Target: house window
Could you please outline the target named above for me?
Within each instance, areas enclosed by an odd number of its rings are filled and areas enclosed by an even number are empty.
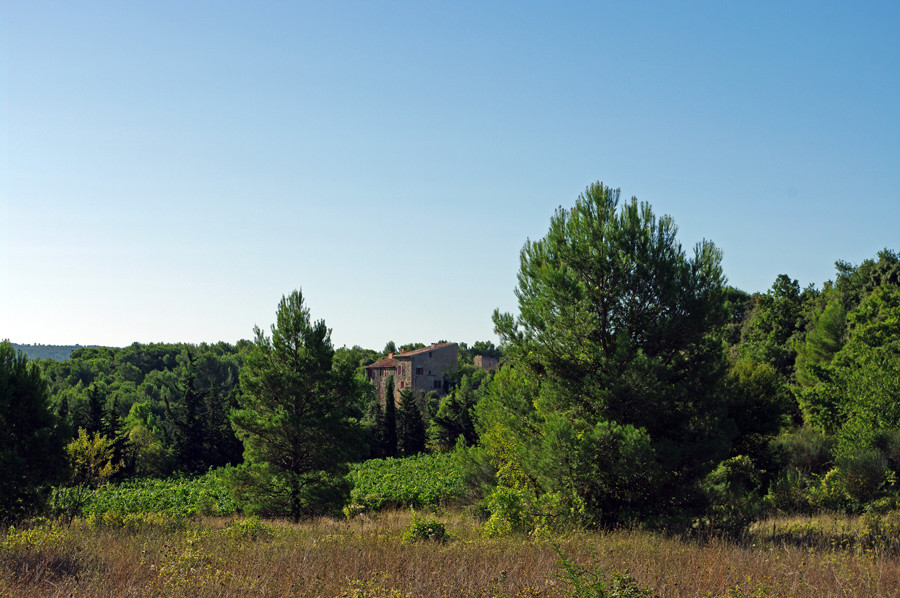
[[[397,375],[402,377],[403,371],[402,365],[397,367]]]
[[[442,384],[440,380],[435,380],[433,384],[433,388],[436,389],[440,389],[442,388]]]
[[[422,375],[423,373],[423,368],[421,367],[417,367],[416,370],[416,375]]]
[[[402,379],[399,383],[399,388],[401,389],[405,388],[405,381],[402,381]]]

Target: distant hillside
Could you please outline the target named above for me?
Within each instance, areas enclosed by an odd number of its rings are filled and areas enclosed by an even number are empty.
[[[28,360],[49,359],[60,361],[68,359],[72,352],[79,348],[90,347],[97,347],[97,345],[81,346],[83,345],[62,345],[20,344],[12,343],[13,347],[18,351],[24,351]]]

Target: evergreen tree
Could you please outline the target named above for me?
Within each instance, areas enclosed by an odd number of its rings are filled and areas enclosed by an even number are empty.
[[[170,421],[173,426],[173,447],[176,458],[176,467],[183,471],[192,472],[201,471],[207,467],[205,456],[207,439],[205,432],[203,408],[203,398],[197,387],[196,370],[196,359],[192,353],[188,352],[179,388],[182,398],[174,408],[166,394],[165,398],[166,410]]]
[[[238,406],[233,393],[226,395],[218,384],[213,384],[205,396],[205,417],[202,423],[203,433],[206,445],[204,467],[219,467],[229,464],[235,465],[241,463],[242,459],[243,445],[232,430],[229,419],[229,411]]]
[[[99,388],[97,384],[92,384],[88,390],[88,411],[86,420],[82,426],[88,434],[104,434],[106,427],[104,408],[105,397]]]
[[[280,301],[270,339],[256,327],[253,347],[247,354],[241,377],[242,393],[238,400],[240,406],[231,413],[232,425],[244,444],[245,464],[230,470],[228,481],[238,500],[251,512],[288,515],[294,519],[332,511],[344,500],[349,490],[346,479],[347,462],[361,454],[361,429],[352,414],[356,411],[356,388],[351,367],[336,367],[330,333],[323,320],[312,322],[300,291],[295,291]]]
[[[128,448],[128,435],[123,429],[122,421],[119,412],[119,408],[118,397],[114,397],[107,414],[103,434],[110,442],[112,449],[112,463],[117,464],[124,463]]]
[[[35,511],[41,507],[51,484],[61,479],[65,472],[62,435],[56,425],[56,419],[50,410],[47,386],[37,364],[29,363],[24,353],[16,351],[7,340],[0,343],[0,473],[0,520],[14,519]]]
[[[482,379],[487,375],[482,369],[470,376],[466,375],[462,376],[459,386],[454,389],[440,400],[439,406],[436,414],[431,420],[429,428],[429,444],[443,451],[451,450],[456,444],[461,435],[466,445],[474,445],[478,438],[471,412],[477,401],[476,391],[478,386],[472,379]]]
[[[491,448],[503,471],[516,472],[510,484],[538,486],[535,491],[563,497],[574,510],[582,510],[585,521],[618,521],[643,511],[645,518],[700,507],[696,494],[700,481],[728,452],[728,432],[719,425],[727,413],[720,397],[727,364],[719,332],[727,320],[720,251],[709,241],[699,243],[690,258],[676,240],[676,227],[670,216],[655,217],[650,206],[633,199],[618,209],[619,191],[597,183],[587,188],[571,210],[559,209],[551,220],[548,235],[537,241],[527,241],[521,253],[517,290],[519,317],[494,311],[494,323],[508,362],[526,380],[539,385],[522,414],[529,426],[506,417],[523,398],[496,390],[492,403],[497,409],[483,410]],[[524,447],[522,467],[503,465],[515,442]],[[620,477],[607,477],[609,471],[619,471]]]
[[[386,456],[385,451],[385,425],[384,410],[376,393],[371,399],[366,417],[367,440],[370,450],[370,458],[382,458]]]
[[[397,456],[398,442],[397,414],[394,394],[394,386],[393,377],[389,376],[385,383],[384,404],[384,431],[383,435],[384,441],[383,451],[385,456],[390,457]]]
[[[397,413],[397,438],[399,452],[404,456],[412,456],[425,450],[425,426],[415,392],[410,389],[403,389],[400,394],[400,407]]]

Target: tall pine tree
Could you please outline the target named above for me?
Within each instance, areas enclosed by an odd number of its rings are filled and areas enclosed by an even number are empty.
[[[289,515],[294,519],[332,511],[344,501],[349,490],[346,480],[347,462],[361,455],[362,443],[361,431],[354,416],[356,400],[352,367],[336,367],[330,333],[323,320],[313,322],[300,291],[295,291],[280,302],[270,338],[256,327],[253,348],[248,352],[241,375],[242,394],[239,399],[239,408],[232,411],[232,425],[244,444],[245,464],[231,470],[228,480],[239,501],[252,513]]]

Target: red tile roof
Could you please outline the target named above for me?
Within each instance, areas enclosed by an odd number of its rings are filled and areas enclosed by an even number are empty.
[[[452,345],[456,345],[457,343],[446,342],[448,343],[444,343],[436,344],[419,349],[414,350],[400,353],[394,355],[395,358],[402,358],[411,356],[434,350],[443,348],[448,347]]]
[[[393,357],[387,357],[366,366],[365,365],[366,369],[392,368],[394,368],[396,363]]]
[[[447,342],[433,345],[419,349],[395,354],[391,357],[387,357],[364,367],[367,369],[392,368],[396,366],[396,359],[401,359],[426,352],[451,346],[454,346],[458,343]]]

